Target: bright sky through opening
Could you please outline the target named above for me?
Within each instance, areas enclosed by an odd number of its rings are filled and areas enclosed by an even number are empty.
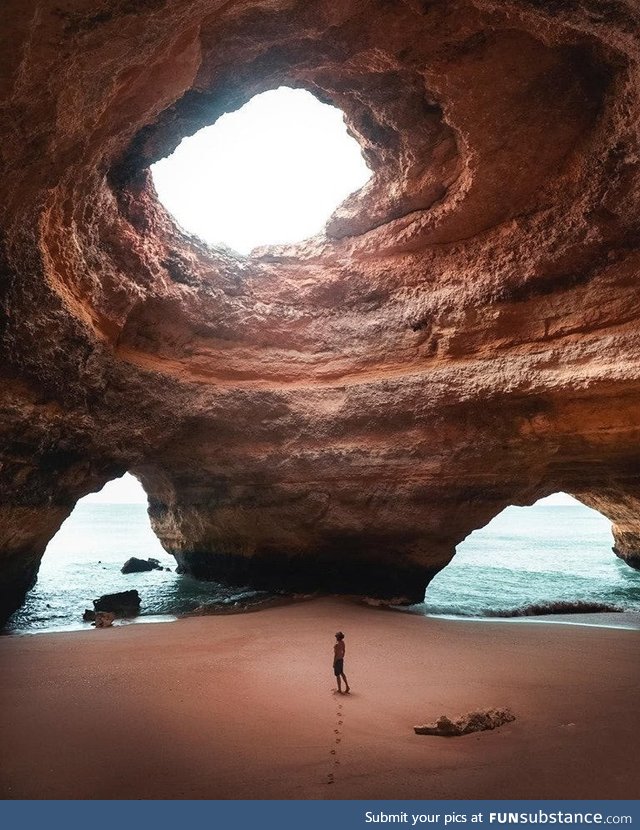
[[[347,132],[341,110],[321,103],[309,92],[282,87],[256,96],[238,111],[224,115],[214,124],[183,140],[171,156],[156,163],[151,169],[158,197],[183,229],[212,245],[225,244],[243,255],[260,246],[301,241],[320,232],[335,209],[349,194],[357,190],[369,179],[371,172],[364,162],[359,145]]]

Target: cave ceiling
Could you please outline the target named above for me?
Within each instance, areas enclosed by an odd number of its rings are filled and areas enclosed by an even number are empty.
[[[343,0],[230,0],[7,0],[0,40],[0,326],[0,611],[5,616],[17,607],[34,578],[45,546],[80,498],[130,469],[147,491],[153,529],[184,570],[199,576],[294,590],[319,590],[415,601],[465,537],[510,504],[527,504],[558,489],[571,493],[612,520],[617,555],[640,568],[639,93],[640,10],[636,2],[581,0]],[[322,234],[299,244],[258,249],[248,257],[209,247],[179,228],[157,200],[148,167],[183,140],[261,92],[284,85],[303,89],[340,108],[373,173],[369,182],[337,208]]]

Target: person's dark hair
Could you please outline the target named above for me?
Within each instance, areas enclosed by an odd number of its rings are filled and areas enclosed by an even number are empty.
[[[344,639],[344,634],[340,631],[335,634],[336,639],[340,640]]]

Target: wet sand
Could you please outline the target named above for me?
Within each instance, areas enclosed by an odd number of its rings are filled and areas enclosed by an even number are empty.
[[[2,731],[1,798],[227,798],[359,799],[388,798],[637,798],[638,771],[640,631],[629,629],[505,621],[485,622],[437,619],[360,607],[343,600],[321,599],[242,615],[192,618],[173,623],[123,626],[104,630],[0,638],[0,727]],[[492,732],[453,738],[414,735],[413,725],[479,708],[510,706],[517,720]],[[332,694],[332,634],[340,628],[346,635],[345,671],[353,690],[349,696]]]

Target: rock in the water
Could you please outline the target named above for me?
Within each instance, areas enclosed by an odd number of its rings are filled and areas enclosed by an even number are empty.
[[[491,730],[504,724],[515,720],[515,715],[508,709],[503,708],[499,709],[494,708],[483,710],[478,710],[459,716],[452,720],[444,714],[435,722],[420,726],[414,726],[414,733],[419,734],[445,736],[458,736],[480,731]]]
[[[141,601],[137,590],[127,591],[104,595],[93,601],[95,611],[99,612],[103,611],[112,612],[117,616],[122,617],[134,616],[138,614],[140,610]]]
[[[141,559],[132,557],[124,563],[121,569],[122,574],[152,571],[153,570],[164,570],[156,558]]]
[[[94,624],[96,628],[100,628],[111,627],[116,617],[115,613],[106,611],[101,611],[95,613],[95,622]]]
[[[85,609],[82,619],[86,622],[94,622],[96,618],[96,614],[95,610],[89,609]]]

